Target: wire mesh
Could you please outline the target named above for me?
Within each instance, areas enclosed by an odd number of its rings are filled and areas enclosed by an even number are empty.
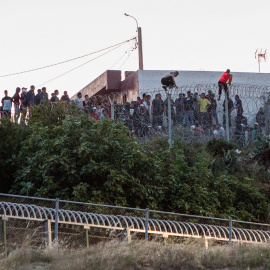
[[[225,102],[225,97],[223,92],[221,96],[221,101],[217,99],[219,90],[216,84],[180,86],[178,89],[172,88],[167,92],[162,89],[139,89],[139,92],[130,91],[120,92],[109,92],[103,95],[95,95],[84,101],[84,105],[83,111],[95,120],[100,120],[108,118],[122,120],[127,127],[130,136],[134,135],[137,136],[139,141],[155,137],[161,137],[167,139],[180,139],[189,142],[193,141],[202,142],[206,142],[214,138],[230,139],[230,141],[235,142],[239,148],[252,145],[257,137],[270,134],[270,86],[242,85],[229,85],[228,113],[228,127],[226,127]],[[171,138],[169,133],[168,104],[168,92],[171,97]],[[210,106],[206,109],[201,101],[203,92],[205,95],[205,99],[209,100]],[[237,94],[239,98],[238,102],[234,99]],[[52,103],[52,111],[55,107],[55,103]],[[226,128],[228,128],[228,136],[226,136]],[[28,118],[31,113],[27,113]],[[145,97],[139,97],[139,94]],[[134,97],[137,93],[138,97]]]
[[[214,138],[221,138],[226,139],[225,97],[222,93],[221,100],[217,100],[219,90],[218,85],[212,84],[206,85],[184,86],[177,89],[170,89],[171,101],[172,139],[181,139],[185,141],[195,141],[206,142]],[[133,96],[128,92],[112,93],[105,95],[94,95],[90,103],[90,107],[95,107],[97,110],[98,119],[108,118],[119,119],[123,121],[127,127],[130,135],[136,135],[139,140],[156,137],[163,137],[169,139],[168,96],[164,89],[140,89],[139,92],[145,96],[143,100],[140,96],[135,101]],[[228,127],[230,140],[236,142],[239,148],[251,145],[258,136],[269,135],[270,115],[270,86],[241,85],[233,85],[229,87],[228,111]],[[205,92],[205,97],[210,101],[211,105],[205,112],[201,112],[200,97]],[[239,101],[236,103],[235,95],[239,95]],[[236,107],[238,103],[242,104],[240,110]],[[189,99],[192,99],[191,105],[187,103]]]

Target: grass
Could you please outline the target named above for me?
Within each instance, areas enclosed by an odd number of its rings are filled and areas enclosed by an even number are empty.
[[[98,270],[152,270],[201,269],[270,269],[270,245],[241,245],[235,244],[230,246],[226,245],[217,245],[211,244],[208,250],[205,249],[202,242],[186,242],[182,244],[166,245],[160,243],[152,242],[147,243],[141,242],[133,242],[129,244],[125,242],[111,241],[112,242],[102,243],[92,246],[88,249],[76,250],[68,250],[62,247],[52,247],[51,249],[35,250],[25,248],[14,251],[7,258],[0,261],[0,269],[7,270],[11,269],[46,270],[85,270],[89,269]]]

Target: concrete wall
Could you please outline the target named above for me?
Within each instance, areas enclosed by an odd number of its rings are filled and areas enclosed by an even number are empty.
[[[137,71],[132,74],[129,73],[129,75],[126,79],[121,82],[121,90],[122,94],[126,94],[127,98],[127,101],[133,101],[137,100],[137,96],[139,95],[139,86],[138,75],[138,71]]]
[[[86,86],[78,92],[81,92],[83,96],[83,100],[86,94],[90,96],[99,95],[104,95],[109,93],[115,91],[115,92],[120,91],[121,85],[121,71],[117,70],[107,70],[93,81]],[[75,94],[75,95],[70,98],[72,99],[76,98],[77,94]]]

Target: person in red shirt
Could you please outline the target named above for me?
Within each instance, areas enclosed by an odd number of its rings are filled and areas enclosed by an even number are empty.
[[[232,75],[230,74],[230,70],[228,69],[227,68],[226,72],[224,72],[219,80],[218,84],[219,88],[219,95],[218,100],[219,102],[222,91],[222,87],[224,89],[225,93],[226,95],[227,93],[227,89],[228,91],[227,85],[227,81],[229,85],[231,82]]]

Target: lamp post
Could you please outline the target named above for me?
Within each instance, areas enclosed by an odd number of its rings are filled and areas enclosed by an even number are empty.
[[[136,22],[137,26],[138,38],[138,51],[139,65],[139,69],[143,70],[143,61],[142,44],[142,38],[141,27],[138,26],[138,23],[136,18],[126,13],[123,15],[133,18]]]

